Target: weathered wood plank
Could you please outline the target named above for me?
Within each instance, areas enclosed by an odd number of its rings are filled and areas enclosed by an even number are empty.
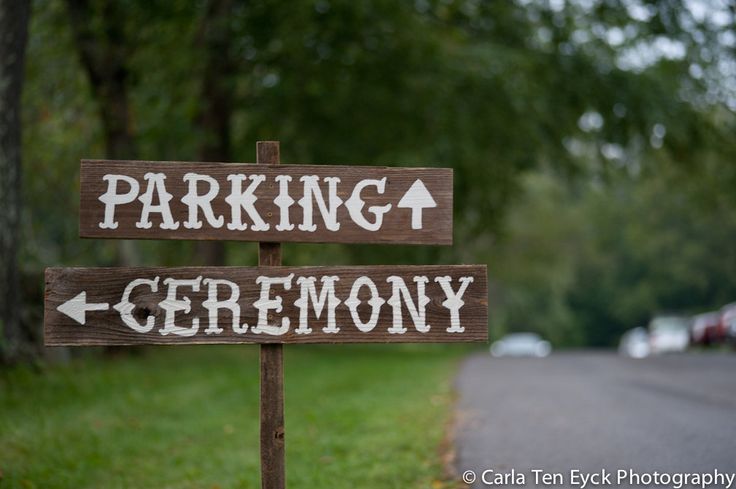
[[[215,344],[220,343],[353,343],[376,342],[467,342],[487,340],[487,278],[485,265],[457,265],[450,266],[284,267],[84,268],[50,268],[46,270],[45,341],[47,345]],[[223,305],[217,309],[213,301],[227,301],[236,288],[238,296],[233,305],[239,314]],[[334,299],[341,302],[330,306],[330,295],[320,296],[331,282],[334,287]],[[420,284],[427,302],[423,325],[420,312]],[[324,301],[319,318],[315,315],[314,298]],[[457,322],[462,331],[452,327],[452,309],[457,306]],[[416,321],[406,301],[407,295],[415,309]],[[307,292],[310,284],[314,285],[315,298]],[[191,311],[183,301],[185,296],[190,302]],[[330,321],[331,307],[334,311],[334,321]],[[231,286],[217,280],[232,282]],[[407,293],[400,291],[403,283]]]
[[[286,485],[285,470],[285,440],[283,344],[262,344],[260,348],[260,419],[261,483],[262,489],[284,489]],[[260,242],[259,247],[259,266],[281,266],[281,243]],[[270,164],[275,165],[280,163],[280,150],[278,142],[266,141],[257,142],[257,164]]]
[[[453,211],[453,169],[315,165],[292,165],[138,161],[81,160],[80,236],[88,238],[179,239],[287,242],[394,243],[452,245]],[[197,202],[204,202],[207,209],[197,205],[194,196],[206,196],[214,188],[212,196]],[[249,202],[251,185],[254,202]]]

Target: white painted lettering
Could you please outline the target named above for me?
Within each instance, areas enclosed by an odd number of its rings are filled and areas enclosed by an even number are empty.
[[[161,229],[174,230],[179,228],[179,222],[174,222],[169,205],[169,201],[173,198],[171,194],[166,191],[164,182],[166,175],[162,173],[149,173],[144,174],[144,178],[148,181],[147,191],[138,198],[143,204],[140,220],[136,223],[136,227],[143,229],[149,229],[153,226],[149,219],[150,214],[155,212],[161,214],[162,218]],[[152,205],[155,191],[160,204]]]
[[[265,179],[265,175],[250,175],[251,182],[244,192],[242,189],[242,184],[246,179],[246,175],[242,174],[234,174],[228,175],[227,180],[232,183],[231,194],[225,200],[231,207],[231,222],[226,226],[230,230],[235,230],[242,231],[247,229],[247,224],[242,222],[241,209],[247,213],[252,222],[251,230],[256,231],[267,231],[269,226],[261,217],[255,208],[254,205],[258,198],[254,194],[257,188]]]
[[[298,334],[307,334],[311,333],[312,329],[308,327],[309,299],[311,298],[314,308],[314,314],[319,319],[326,304],[327,308],[327,326],[323,328],[323,332],[328,333],[338,333],[340,329],[336,326],[335,313],[335,308],[342,302],[335,296],[335,282],[340,279],[336,276],[324,276],[320,279],[323,284],[321,292],[318,297],[315,284],[316,280],[315,277],[300,277],[297,282],[301,289],[301,294],[299,299],[295,302],[295,306],[300,309],[299,327],[294,331]]]
[[[182,279],[166,278],[163,283],[168,286],[167,295],[166,299],[159,304],[165,311],[164,327],[159,331],[161,335],[165,335],[172,334],[185,337],[195,336],[199,329],[199,318],[195,317],[192,320],[192,326],[188,328],[180,327],[175,325],[175,312],[182,311],[188,314],[191,310],[191,301],[187,296],[183,296],[181,300],[177,298],[177,287],[191,287],[194,292],[198,292],[200,287],[201,275],[195,279]]]
[[[293,273],[285,277],[272,277],[260,276],[256,279],[256,283],[261,285],[261,291],[260,298],[254,303],[254,307],[258,310],[258,322],[256,326],[251,329],[252,333],[259,334],[263,333],[270,335],[279,336],[284,334],[289,330],[290,321],[288,317],[282,317],[280,326],[274,326],[272,316],[268,311],[273,310],[278,313],[282,311],[282,297],[277,295],[271,300],[270,293],[271,286],[279,284],[283,286],[284,290],[290,290]]]
[[[449,333],[463,333],[465,328],[461,326],[459,315],[459,311],[465,303],[462,298],[469,284],[474,281],[473,277],[460,277],[459,281],[461,284],[457,293],[454,292],[451,285],[452,280],[450,276],[435,277],[435,282],[439,283],[447,298],[442,304],[445,307],[450,310],[451,320],[451,325],[445,330]]]
[[[184,204],[188,206],[188,220],[184,222],[184,227],[188,229],[201,229],[202,223],[198,218],[198,209],[201,208],[209,225],[215,228],[221,228],[224,222],[223,216],[215,217],[211,204],[213,199],[216,197],[219,191],[219,184],[215,179],[209,176],[190,172],[184,175],[183,180],[188,183],[188,193],[181,200]],[[200,181],[209,185],[209,189],[205,195],[198,195],[198,184]]]
[[[133,317],[132,313],[136,306],[130,300],[130,296],[134,288],[141,285],[148,285],[152,292],[157,292],[158,288],[159,276],[152,280],[148,279],[136,279],[127,284],[122,296],[121,301],[113,306],[120,314],[122,321],[129,327],[135,331],[141,333],[148,333],[154,328],[155,317],[151,314],[147,315],[146,322],[143,326]]]
[[[361,276],[356,279],[352,286],[349,298],[345,301],[345,305],[348,307],[353,321],[356,327],[361,331],[367,333],[373,330],[376,326],[378,321],[381,308],[386,301],[380,297],[375,283],[368,276]],[[364,286],[368,288],[371,294],[371,298],[367,302],[371,307],[371,314],[369,320],[365,323],[362,321],[358,312],[358,307],[362,302],[359,298],[360,289]]]
[[[393,318],[392,325],[388,332],[394,334],[403,334],[408,330],[403,326],[402,313],[402,296],[414,323],[415,328],[420,332],[424,333],[429,331],[430,325],[426,324],[426,305],[430,302],[429,298],[425,295],[425,284],[430,280],[425,276],[415,276],[413,280],[417,285],[417,304],[415,305],[411,297],[411,295],[403,279],[398,276],[389,276],[386,281],[392,284],[392,295],[387,302],[393,309]]]
[[[127,204],[134,201],[139,192],[139,184],[137,180],[131,177],[125,175],[109,174],[103,176],[103,180],[108,182],[108,187],[106,193],[99,197],[100,201],[105,204],[104,217],[103,222],[99,223],[99,227],[103,229],[117,229],[118,225],[114,218],[115,210],[116,205]],[[130,188],[127,193],[121,194],[117,193],[117,186],[119,181],[123,181],[127,183]]]
[[[240,306],[237,301],[240,295],[240,291],[238,285],[228,280],[205,278],[202,282],[204,286],[208,286],[208,299],[201,304],[208,310],[208,327],[204,330],[205,334],[220,334],[224,330],[218,326],[218,311],[221,309],[227,309],[231,311],[232,315],[232,328],[235,333],[242,334],[247,331],[247,324],[241,327],[239,323],[240,317]],[[226,300],[218,300],[218,286],[230,287],[230,297]]]
[[[275,227],[277,231],[290,231],[294,229],[294,225],[290,223],[289,214],[289,208],[295,203],[294,199],[289,196],[288,191],[289,182],[293,179],[288,175],[278,175],[275,179],[279,184],[279,194],[274,200],[274,204],[278,206],[280,210],[280,222]]]
[[[383,194],[385,190],[386,176],[379,180],[371,179],[361,180],[354,188],[350,198],[345,203],[347,209],[351,218],[356,224],[365,229],[371,231],[378,231],[381,227],[384,214],[391,209],[392,205],[388,204],[381,206],[370,206],[367,211],[375,216],[375,222],[368,221],[362,214],[362,210],[365,204],[360,195],[363,189],[367,186],[375,186],[379,194]]]
[[[340,228],[340,224],[337,219],[337,210],[343,201],[337,194],[337,185],[341,180],[337,177],[325,177],[324,180],[328,185],[328,200],[329,204],[325,203],[325,199],[319,186],[319,177],[315,175],[304,175],[299,180],[304,183],[304,196],[298,201],[303,210],[303,223],[298,226],[300,230],[310,232],[315,232],[317,227],[313,222],[313,209],[315,201],[327,229],[331,231],[338,231]]]

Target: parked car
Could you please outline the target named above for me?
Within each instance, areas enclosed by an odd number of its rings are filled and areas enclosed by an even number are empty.
[[[624,333],[619,344],[619,354],[633,358],[646,358],[650,353],[650,338],[646,328],[642,327],[637,327]]]
[[[736,343],[736,303],[732,303],[725,306],[721,310],[720,325],[724,340]]]
[[[543,340],[538,334],[532,333],[513,333],[505,336],[491,345],[490,350],[492,356],[497,357],[502,357],[506,356],[513,357],[547,357],[551,352],[551,344],[547,341]]]
[[[726,338],[726,329],[723,325],[721,312],[708,312],[694,316],[691,323],[690,330],[690,336],[692,344],[706,346],[724,341]]]
[[[650,321],[649,326],[650,349],[652,354],[658,354],[670,352],[681,352],[686,350],[689,344],[690,337],[687,318],[678,316],[661,315],[655,317]]]

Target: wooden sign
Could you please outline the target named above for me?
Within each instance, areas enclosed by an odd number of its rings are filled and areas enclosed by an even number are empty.
[[[263,141],[257,144],[257,164],[196,163],[143,161],[81,160],[80,236],[91,238],[195,239],[259,241],[259,267],[107,268],[47,268],[46,273],[44,335],[47,346],[102,345],[259,343],[261,386],[261,468],[263,489],[285,489],[284,448],[283,343],[487,342],[487,274],[485,265],[429,266],[281,267],[281,242],[452,244],[452,169],[293,165],[280,165],[279,142]]]
[[[487,285],[486,266],[455,266],[288,267],[50,268],[46,270],[45,345],[98,345],[244,343],[470,342],[487,340]]]
[[[453,174],[451,169],[300,165],[278,165],[139,161],[81,160],[80,236],[91,238],[205,239],[275,242],[296,242],[452,244],[452,200]]]

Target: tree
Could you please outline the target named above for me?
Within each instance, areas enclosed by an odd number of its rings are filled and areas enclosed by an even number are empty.
[[[233,0],[210,0],[206,5],[198,41],[199,46],[204,54],[205,62],[203,67],[199,108],[195,124],[202,136],[199,157],[201,161],[226,162],[232,160],[231,145],[231,132],[232,116],[234,108],[233,91],[235,71],[235,63],[232,56],[232,30],[230,26],[232,20]],[[197,259],[201,264],[215,266],[225,264],[225,246],[223,241],[199,241],[196,247]]]
[[[704,194],[731,196],[718,204],[735,210],[736,150],[733,84],[728,76],[733,57],[733,10],[704,17],[681,0],[654,3],[619,0],[585,2],[378,1],[372,2],[296,0],[169,2],[78,0],[39,0],[29,52],[26,112],[33,141],[43,138],[45,145],[25,143],[33,200],[29,199],[29,263],[111,263],[111,245],[76,239],[75,159],[104,145],[129,151],[108,156],[176,160],[252,160],[256,139],[281,139],[284,162],[413,166],[437,165],[454,167],[455,247],[305,245],[286,248],[287,263],[439,263],[488,261],[494,277],[506,273],[506,283],[497,282],[498,300],[507,302],[504,325],[556,333],[558,342],[611,342],[613,329],[624,327],[642,314],[644,301],[631,306],[632,315],[613,321],[594,311],[588,315],[604,328],[594,338],[571,324],[582,316],[568,306],[572,300],[590,305],[595,298],[569,292],[588,276],[597,277],[609,248],[585,237],[567,240],[586,221],[575,212],[589,203],[569,200],[570,230],[563,226],[548,201],[566,198],[565,187],[529,189],[524,176],[540,167],[598,185],[623,188],[611,172],[621,168],[651,176],[652,162],[663,160],[687,182],[696,174]],[[201,262],[219,263],[224,253],[205,242],[137,242],[142,258],[165,266],[192,262],[195,249]],[[516,232],[528,233],[526,250],[507,249],[508,262],[523,251],[530,260],[499,268],[493,248]],[[77,9],[72,26],[77,48],[86,47],[81,70],[68,59],[75,51],[63,2]],[[229,264],[253,264],[253,246],[229,244]],[[522,213],[532,220],[508,214],[524,188],[538,198]],[[610,273],[611,287],[599,297],[604,300],[626,283]],[[112,145],[114,130],[127,134],[129,143]],[[590,253],[585,268],[575,259],[578,249]],[[637,267],[642,259],[617,254]],[[100,122],[89,116],[97,106]],[[557,262],[558,252],[570,258]]]
[[[20,313],[20,287],[18,257],[20,233],[21,199],[21,98],[30,12],[30,0],[0,0],[0,231],[0,317],[0,324],[4,338],[2,353],[4,360],[11,362],[26,354],[27,338],[21,326]]]
[[[116,2],[102,2],[99,11],[100,16],[96,17],[96,6],[91,4],[89,0],[66,0],[71,25],[82,65],[89,79],[93,95],[98,104],[100,116],[104,130],[107,156],[113,159],[133,158],[136,153],[131,121],[128,87],[130,73],[127,64],[129,49],[125,36],[120,12],[116,11]]]
[[[593,180],[565,179],[551,171],[534,170],[524,178],[524,195],[511,207],[506,219],[504,240],[486,251],[485,260],[490,264],[492,293],[491,322],[495,336],[509,330],[532,330],[542,334],[557,346],[613,346],[627,329],[646,325],[653,316],[662,312],[689,315],[719,309],[736,298],[736,285],[731,278],[736,274],[736,249],[732,244],[736,229],[726,187],[719,191],[715,181],[706,182],[683,178],[678,168],[667,160],[647,162],[651,171],[644,175],[629,175],[625,167],[609,173],[606,186]],[[729,160],[723,160],[720,166],[727,170],[731,165]]]
[[[125,24],[119,8],[119,2],[90,2],[90,0],[66,0],[70,22],[80,60],[89,80],[93,96],[98,106],[98,111],[103,127],[106,155],[110,159],[134,159],[137,153],[132,126],[128,84],[130,79],[130,71],[127,63],[130,56],[130,45],[124,31]],[[121,241],[119,248],[119,261],[126,265],[135,264],[138,260],[133,243],[128,241]]]

